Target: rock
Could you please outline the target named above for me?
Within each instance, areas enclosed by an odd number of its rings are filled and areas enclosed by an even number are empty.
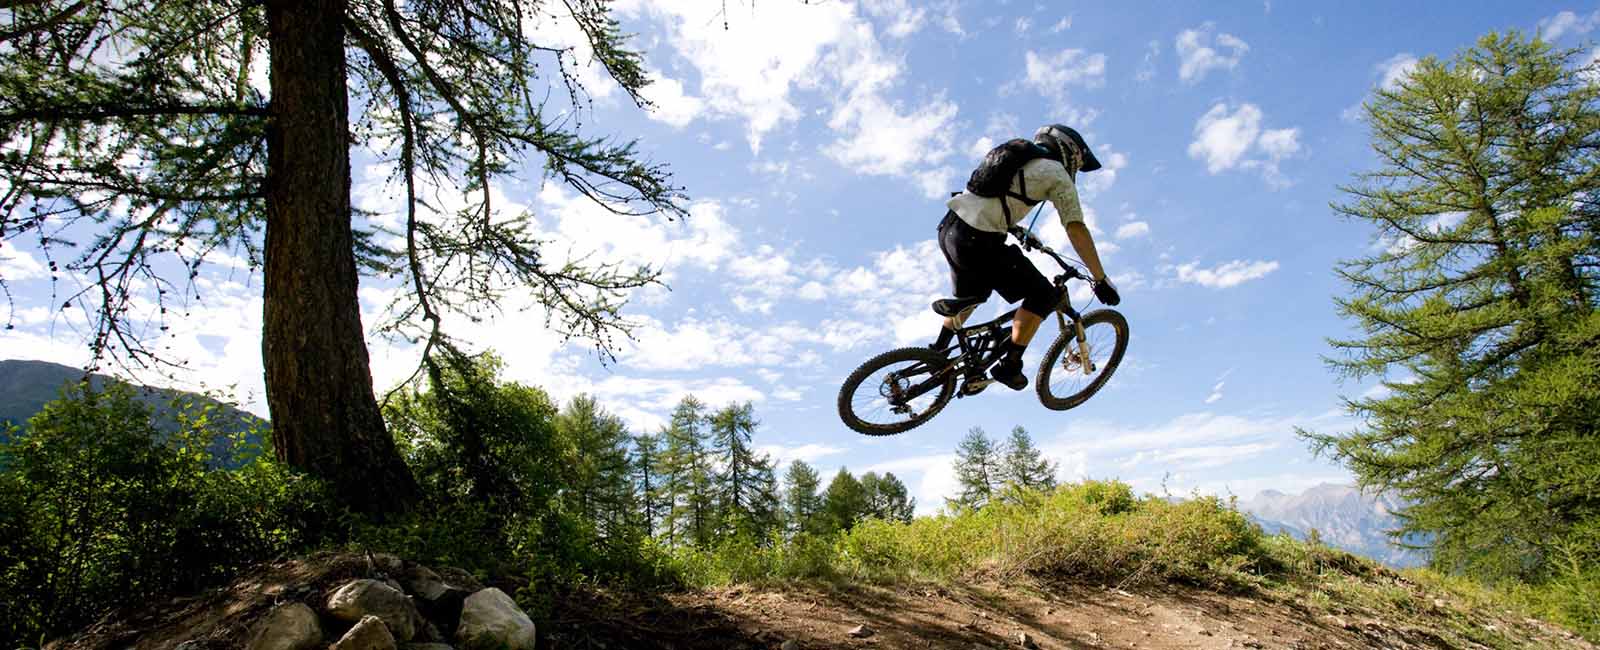
[[[798,642],[792,639],[784,641],[780,646],[780,650],[799,650],[800,646]]]
[[[476,592],[465,599],[455,637],[459,645],[466,650],[532,650],[535,646],[535,627],[532,621],[515,603],[510,597],[497,588],[488,588]]]
[[[1035,642],[1030,635],[1025,632],[1018,632],[1015,638],[1017,642],[1022,648],[1033,649],[1037,647]]]
[[[370,615],[381,619],[393,637],[400,642],[411,641],[415,636],[421,617],[412,599],[402,592],[376,580],[358,579],[345,584],[328,599],[327,608],[331,616],[345,622],[357,622]]]
[[[401,650],[454,650],[452,646],[442,643],[410,643],[402,646]]]
[[[251,642],[247,645],[248,650],[308,650],[322,646],[323,634],[316,614],[304,603],[296,602],[277,607],[264,618]]]
[[[863,624],[850,629],[847,633],[849,636],[857,638],[863,638],[871,636],[875,632]]]
[[[331,646],[329,650],[396,650],[396,640],[383,620],[376,616],[369,615],[364,617],[358,622],[338,641]]]
[[[455,567],[443,567],[436,570],[440,578],[447,583],[460,586],[470,593],[474,593],[486,587],[470,572]]]
[[[444,633],[450,633],[460,616],[461,608],[465,598],[481,587],[472,588],[446,579],[439,574],[421,565],[410,565],[400,576],[400,581],[406,592],[414,596],[419,610],[429,618],[440,623],[445,628]]]

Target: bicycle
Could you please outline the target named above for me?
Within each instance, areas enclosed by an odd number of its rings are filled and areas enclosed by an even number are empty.
[[[894,349],[868,359],[845,379],[838,396],[839,415],[848,428],[870,436],[894,435],[912,429],[934,418],[952,399],[976,396],[994,382],[987,370],[1003,357],[1002,344],[1010,335],[1015,308],[989,321],[959,328],[951,344],[942,349],[915,347]],[[1038,369],[1034,387],[1043,406],[1060,412],[1081,405],[1101,389],[1121,362],[1128,343],[1129,329],[1125,316],[1107,307],[1081,314],[1072,306],[1066,283],[1074,279],[1092,281],[1026,230],[1014,226],[1010,231],[1026,249],[1042,251],[1063,269],[1052,281],[1062,298],[1054,313],[1062,331],[1046,351]],[[935,301],[931,307],[938,315],[949,317],[983,303],[985,298],[952,298]],[[883,422],[869,420],[881,414],[887,416]],[[1087,382],[1077,388],[1076,380]]]

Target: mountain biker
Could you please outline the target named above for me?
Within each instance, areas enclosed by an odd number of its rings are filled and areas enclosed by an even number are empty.
[[[1055,310],[1063,297],[1016,245],[1006,245],[1005,236],[1035,204],[1047,199],[1054,205],[1071,244],[1093,275],[1095,296],[1103,303],[1114,306],[1120,302],[1119,294],[1106,277],[1092,237],[1085,223],[1075,186],[1076,172],[1100,170],[1101,165],[1077,131],[1057,123],[1039,128],[1023,158],[1030,158],[1011,175],[1009,191],[994,197],[974,193],[974,183],[1003,164],[1001,150],[1008,146],[1028,148],[1026,141],[1013,141],[990,152],[965,190],[948,201],[949,210],[937,228],[939,245],[949,265],[956,298],[986,298],[996,290],[1009,302],[1022,301],[1013,321],[1012,336],[1003,346],[1004,358],[991,369],[991,377],[1015,391],[1025,388],[1029,380],[1022,374],[1022,354],[1045,316]],[[946,318],[932,349],[944,349],[977,304]],[[1024,243],[1038,241],[1029,234]]]

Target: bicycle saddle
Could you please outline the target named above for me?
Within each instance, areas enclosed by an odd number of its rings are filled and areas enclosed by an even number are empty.
[[[982,303],[986,301],[986,297],[971,297],[967,298],[954,298],[938,300],[931,304],[933,311],[942,316],[950,317],[955,316],[964,310]]]

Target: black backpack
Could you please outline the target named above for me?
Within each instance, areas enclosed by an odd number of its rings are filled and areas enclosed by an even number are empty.
[[[982,162],[972,173],[966,185],[967,191],[978,196],[993,198],[1015,197],[1031,207],[1043,200],[1028,197],[1025,180],[1021,175],[1022,167],[1031,160],[1050,157],[1050,150],[1029,140],[1019,138],[1010,140],[995,147],[986,154]],[[1013,176],[1018,176],[1020,193],[1011,191],[1011,180]],[[1008,203],[1002,199],[1001,203],[1007,222],[1011,221]]]

